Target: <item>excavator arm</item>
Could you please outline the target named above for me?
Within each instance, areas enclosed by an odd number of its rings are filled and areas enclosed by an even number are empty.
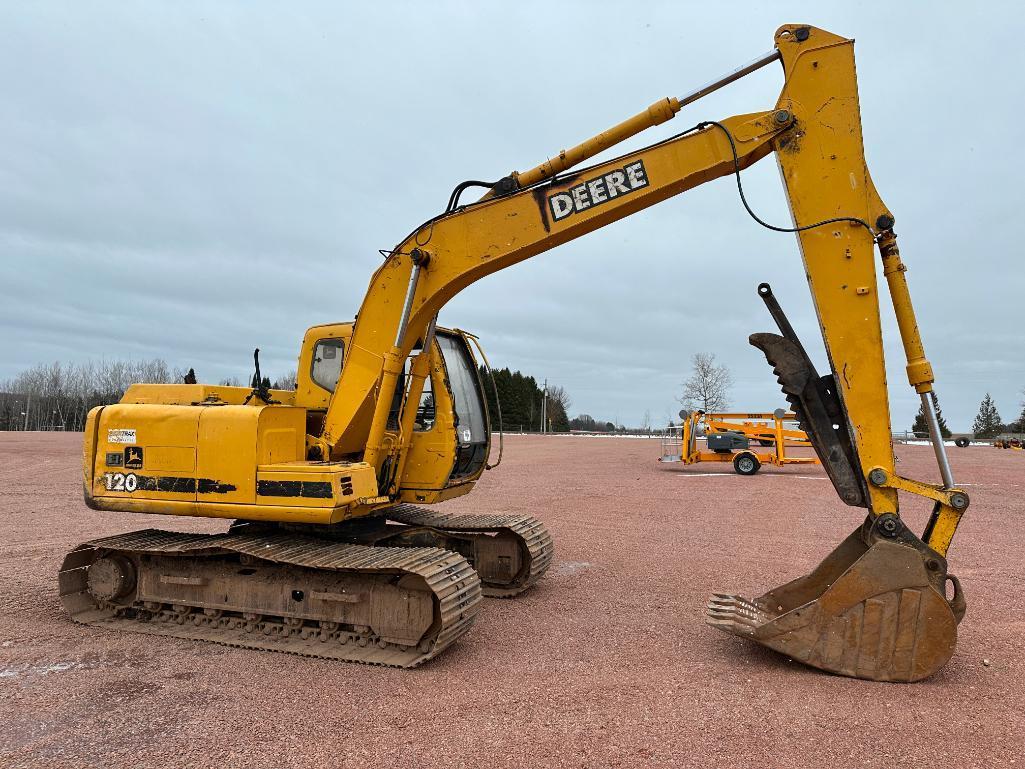
[[[457,190],[447,211],[420,226],[392,250],[374,275],[355,324],[342,371],[319,435],[307,439],[314,457],[359,457],[378,468],[400,464],[404,442],[385,429],[401,370],[418,341],[428,338],[439,310],[462,289],[480,279],[711,180],[734,174],[744,206],[757,219],[742,194],[741,171],[772,153],[777,158],[793,218],[793,228],[768,227],[797,235],[831,370],[820,377],[766,283],[758,289],[781,333],[754,335],[750,341],[764,352],[844,503],[868,509],[867,522],[810,575],[754,600],[718,595],[710,605],[711,623],[835,672],[883,680],[915,680],[939,668],[951,654],[963,605],[955,579],[946,572],[945,554],[969,498],[954,485],[933,412],[931,366],[925,358],[893,230],[894,218],[879,197],[865,163],[852,41],[813,27],[786,24],[776,32],[774,51],[685,97],[665,100],[527,172],[508,175],[478,201],[459,208]],[[926,408],[943,483],[934,486],[897,476],[892,448],[875,256],[877,246],[908,361],[907,374]],[[669,139],[581,170],[568,170],[646,128],[670,120],[684,105],[774,60],[782,64],[785,85],[772,109],[696,125]],[[898,516],[898,489],[934,500],[933,517],[922,539],[910,534]],[[946,582],[955,582],[955,598],[946,599]],[[405,399],[415,404],[420,396],[413,387]]]

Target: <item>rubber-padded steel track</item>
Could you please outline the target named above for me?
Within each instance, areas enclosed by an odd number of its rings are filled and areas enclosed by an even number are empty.
[[[486,596],[506,598],[517,595],[533,586],[549,568],[555,553],[554,540],[544,524],[532,516],[524,515],[474,514],[446,514],[409,504],[401,504],[385,510],[382,514],[390,520],[412,526],[423,526],[453,533],[486,534],[507,532],[519,539],[525,556],[525,567],[511,584],[503,585],[490,582],[483,576],[483,591]]]
[[[198,535],[149,529],[90,541],[70,552],[61,567],[59,581],[62,603],[75,621],[101,627],[214,642],[219,644],[380,665],[413,667],[433,658],[469,630],[479,610],[482,596],[479,576],[461,555],[437,548],[379,547],[341,543],[286,533]],[[322,592],[308,594],[342,606],[360,601],[400,601],[405,598],[426,600],[424,590],[430,591],[433,616],[425,620],[429,628],[419,641],[409,645],[387,640],[372,627],[312,619],[310,611],[287,596],[303,601],[298,571],[314,579]],[[140,594],[139,584],[170,583],[170,587],[207,584],[224,574],[226,563],[235,568],[248,564],[269,569],[276,575],[284,574],[282,603],[297,609],[273,615],[258,615],[243,606],[245,586],[222,577],[224,599],[238,603],[236,610],[210,609],[210,602],[155,602]],[[118,565],[130,562],[132,588],[121,598],[97,599],[96,583]],[[154,563],[171,564],[171,576],[145,572]],[[403,605],[389,605],[382,608],[401,621]],[[90,583],[89,568],[103,558],[104,565]],[[262,580],[253,586],[273,593],[277,584]],[[323,592],[325,580],[335,592]],[[358,584],[363,593],[349,589]]]

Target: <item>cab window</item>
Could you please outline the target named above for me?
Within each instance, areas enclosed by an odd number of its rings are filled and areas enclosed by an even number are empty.
[[[344,349],[344,342],[340,339],[324,339],[317,342],[314,347],[311,371],[311,378],[319,386],[329,391],[333,392],[341,373]]]
[[[489,445],[489,428],[477,371],[470,351],[464,339],[454,335],[438,333],[437,342],[443,354],[453,403],[456,434],[456,457],[449,481],[456,481],[479,473],[487,460]]]
[[[418,408],[416,413],[413,431],[424,432],[429,431],[434,428],[436,414],[431,375],[425,379]]]
[[[437,340],[445,361],[453,401],[458,444],[488,444],[488,429],[484,409],[483,399],[476,370],[465,342],[459,336],[438,334]]]

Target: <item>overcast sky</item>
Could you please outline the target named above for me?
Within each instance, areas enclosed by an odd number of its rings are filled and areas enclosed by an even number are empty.
[[[1023,152],[1018,129],[1025,101],[1021,5],[986,3],[984,16],[962,3],[882,3],[759,3],[744,10],[736,4],[632,3],[5,3],[0,17],[0,380],[40,361],[162,356],[173,366],[195,367],[202,380],[249,376],[252,347],[261,346],[265,373],[293,369],[303,331],[312,324],[352,319],[380,256],[419,222],[443,209],[455,183],[526,169],[666,96],[678,96],[770,49],[779,24],[804,21],[855,38],[867,158],[880,195],[894,213],[910,284],[945,415],[953,430],[967,430],[987,389],[1008,422],[1019,412],[1025,378],[1025,273],[1021,266]],[[678,411],[677,396],[694,352],[713,352],[735,372],[734,407],[769,411],[784,403],[763,355],[746,343],[749,332],[775,330],[754,288],[768,279],[821,370],[826,366],[794,236],[765,231],[746,217],[730,178],[712,183],[474,284],[444,308],[440,322],[479,333],[492,361],[567,387],[572,411],[638,425],[647,409],[657,423]],[[627,147],[653,142],[703,120],[772,108],[781,86],[780,69],[772,66],[696,104]],[[891,308],[884,315],[894,427],[908,429],[918,402],[907,381]],[[775,163],[768,158],[745,174],[751,202],[764,219],[790,223]]]

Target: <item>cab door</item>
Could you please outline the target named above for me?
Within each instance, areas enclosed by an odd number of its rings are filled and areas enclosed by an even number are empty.
[[[400,482],[404,500],[414,502],[436,502],[468,491],[484,469],[490,449],[490,428],[486,405],[475,359],[465,338],[459,333],[438,328],[430,360],[430,372],[419,401],[407,459]]]
[[[449,481],[453,483],[469,477],[477,477],[483,469],[488,457],[490,445],[490,427],[477,365],[467,341],[461,334],[438,331],[436,338],[443,357],[448,386],[451,396],[456,445],[456,455]]]

